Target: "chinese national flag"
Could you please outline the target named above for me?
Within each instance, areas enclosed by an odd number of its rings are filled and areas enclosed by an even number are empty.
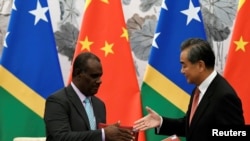
[[[127,31],[121,4],[121,0],[93,0],[91,1],[86,1],[84,15],[83,20],[74,55],[74,59],[80,52],[90,51],[97,55],[101,60],[103,68],[102,84],[97,94],[97,96],[105,102],[107,111],[107,124],[111,124],[116,122],[120,119],[121,125],[128,126],[133,126],[134,121],[142,117],[141,103],[140,96],[140,91],[136,75],[135,67],[133,61],[132,54],[129,42],[128,32]],[[144,141],[144,135],[139,135],[139,140]]]
[[[238,12],[237,14],[231,41],[224,73],[224,75],[227,79],[233,86],[241,99],[243,107],[244,113],[245,122],[246,124],[250,124],[250,92],[249,94],[250,88],[250,67],[249,63],[250,57],[250,20],[249,16],[250,8],[250,1],[248,0],[244,0],[246,1],[240,1],[239,6]]]

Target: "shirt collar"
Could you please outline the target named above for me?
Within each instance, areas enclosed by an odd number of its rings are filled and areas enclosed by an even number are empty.
[[[82,102],[83,101],[86,99],[86,96],[81,92],[80,91],[75,85],[72,81],[71,84],[71,85],[73,89],[76,93]]]
[[[202,95],[205,93],[210,84],[216,76],[217,74],[217,73],[214,69],[213,72],[201,83],[198,87]]]

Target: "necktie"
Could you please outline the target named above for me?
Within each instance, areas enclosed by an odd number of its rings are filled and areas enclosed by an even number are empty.
[[[85,109],[88,116],[89,121],[91,130],[95,130],[96,128],[96,124],[93,110],[92,106],[90,102],[90,99],[88,98],[87,97],[84,101],[85,105]]]
[[[190,119],[189,117],[190,121],[189,119],[189,125],[191,123],[193,115],[198,105],[199,95],[200,95],[200,91],[197,87],[194,93],[194,97],[192,102],[192,106],[190,114]]]

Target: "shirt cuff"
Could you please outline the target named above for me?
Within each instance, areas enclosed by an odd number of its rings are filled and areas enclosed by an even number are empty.
[[[160,117],[160,125],[156,128],[156,132],[159,133],[160,131],[161,125],[162,127],[163,119],[161,115]]]
[[[102,141],[105,141],[105,135],[104,128],[101,128],[102,134]]]

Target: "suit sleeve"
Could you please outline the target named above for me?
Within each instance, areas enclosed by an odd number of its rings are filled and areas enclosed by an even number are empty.
[[[163,122],[158,134],[163,135],[170,135],[168,136],[175,134],[179,136],[184,136],[185,134],[185,127],[186,117],[175,119],[164,117],[163,118]],[[155,132],[156,134],[156,130],[155,128]]]

